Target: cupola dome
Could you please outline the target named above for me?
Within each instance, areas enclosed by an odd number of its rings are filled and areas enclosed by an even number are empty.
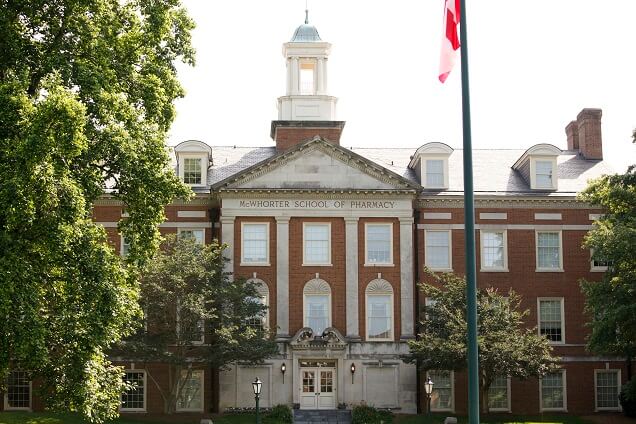
[[[309,25],[308,16],[308,9],[305,10],[306,15],[304,24],[301,25],[296,29],[290,42],[320,42],[321,40],[317,30],[314,25]]]

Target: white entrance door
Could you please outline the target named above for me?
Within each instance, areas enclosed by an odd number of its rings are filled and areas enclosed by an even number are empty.
[[[331,368],[301,368],[300,409],[335,409],[335,369]]]

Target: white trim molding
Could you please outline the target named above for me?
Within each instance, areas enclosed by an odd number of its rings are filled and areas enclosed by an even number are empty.
[[[543,402],[543,379],[539,379],[539,395],[540,411],[556,411],[567,412],[567,375],[565,369],[561,369],[554,372],[559,373],[561,376],[563,394],[563,398],[562,400],[563,406],[556,408],[544,407]]]
[[[257,221],[241,221],[241,246],[240,259],[241,261],[240,266],[270,266],[270,227],[269,222]],[[245,226],[265,226],[265,260],[257,262],[249,262],[245,261]]]

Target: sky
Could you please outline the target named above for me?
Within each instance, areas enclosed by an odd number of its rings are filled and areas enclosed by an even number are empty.
[[[604,157],[617,172],[624,172],[630,163],[636,163],[636,146],[630,137],[636,125],[636,34],[636,0],[467,0],[468,55],[473,148],[528,148],[538,143],[550,143],[566,150],[565,126],[585,107],[603,109],[602,126]],[[333,44],[328,63],[329,94],[338,97],[337,119],[347,121],[340,143],[346,147],[418,147],[428,142],[443,142],[456,149],[462,146],[461,86],[459,60],[444,85],[437,80],[443,24],[444,0],[308,0],[310,24],[315,25],[322,39]],[[190,139],[202,140],[210,145],[273,146],[269,133],[271,120],[277,119],[276,98],[285,94],[286,71],[281,44],[290,40],[295,28],[304,22],[305,0],[181,0],[198,26],[193,32],[193,43],[197,51],[195,68],[179,64],[179,76],[187,95],[176,102],[177,116],[170,133],[169,145]]]

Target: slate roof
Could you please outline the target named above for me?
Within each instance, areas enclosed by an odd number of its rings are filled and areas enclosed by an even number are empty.
[[[532,190],[519,173],[510,167],[527,149],[473,149],[474,189],[476,195],[512,196],[517,195],[570,196],[584,189],[590,179],[615,172],[605,161],[586,160],[575,151],[564,151],[558,158],[558,190],[553,192],[539,192]],[[249,167],[273,157],[277,153],[274,146],[264,147],[212,146],[213,163],[208,172],[208,184],[213,185]],[[373,148],[345,147],[355,153],[413,182],[418,183],[415,171],[407,167],[417,148]],[[455,149],[449,158],[449,189],[440,191],[432,190],[424,190],[424,195],[457,195],[463,193],[463,149]],[[206,191],[205,187],[195,191]]]

